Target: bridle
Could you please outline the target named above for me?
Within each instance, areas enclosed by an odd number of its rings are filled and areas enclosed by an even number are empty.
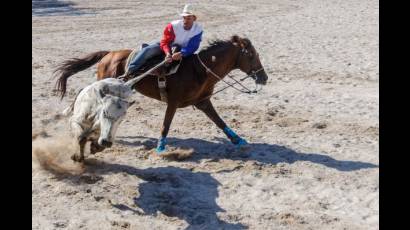
[[[235,81],[233,84],[228,82],[218,75],[205,65],[199,56],[199,54],[196,55],[201,64],[206,70],[207,73],[211,73],[211,75],[215,77],[219,80],[224,82],[224,83],[228,85],[212,94],[211,95],[211,96],[224,90],[230,87],[231,87],[238,91],[242,93],[253,94],[251,93],[256,93],[260,90],[256,88],[253,90],[251,90],[242,84],[232,76],[228,75],[227,76]],[[243,81],[248,78],[251,77],[256,80],[257,76],[255,75],[260,71],[264,70],[263,66],[262,68],[261,68],[257,70],[252,70],[243,78],[239,81]],[[249,52],[244,48],[243,47],[237,57],[236,61],[235,66],[238,66],[238,61],[240,57],[244,54],[246,54]],[[234,86],[235,84],[239,84],[243,89],[239,89]]]

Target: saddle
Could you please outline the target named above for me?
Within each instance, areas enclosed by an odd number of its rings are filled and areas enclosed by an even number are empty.
[[[133,72],[132,77],[134,77],[144,73],[156,65],[163,61],[165,57],[165,53],[160,53],[162,54],[153,57],[149,59],[137,70]],[[176,73],[180,64],[180,61],[173,61],[172,63],[168,63],[158,69],[160,71],[154,71],[151,75],[156,75],[163,74],[166,76]],[[136,56],[141,49],[149,45],[145,43],[142,43],[140,50],[136,49],[131,52],[127,59],[125,67],[128,69],[129,64],[131,60]],[[173,49],[173,53],[179,51],[181,47],[174,46],[177,48]]]
[[[158,86],[160,91],[161,101],[167,102],[166,83],[166,76],[176,73],[180,65],[181,61],[174,61],[170,63],[167,63],[151,73],[150,75],[157,76],[158,80]],[[132,73],[127,80],[138,76],[144,73],[152,68],[164,60],[166,54],[162,53],[161,54],[153,57],[149,59],[138,69]],[[126,64],[126,70],[128,67],[130,62],[138,52],[137,48],[130,53],[127,59]],[[180,49],[180,47],[175,47],[172,52],[178,52]],[[144,43],[141,46],[140,50],[145,47],[149,45]]]

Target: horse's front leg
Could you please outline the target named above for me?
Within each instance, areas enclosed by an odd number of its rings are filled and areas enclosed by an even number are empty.
[[[209,98],[195,105],[195,107],[204,112],[219,128],[223,130],[223,131],[233,144],[239,147],[243,146],[247,144],[246,140],[238,136],[234,131],[229,128],[226,124],[220,117],[214,108]]]
[[[163,123],[163,125],[161,131],[161,136],[159,140],[158,139],[158,144],[156,150],[157,153],[160,153],[164,151],[165,150],[166,140],[167,135],[173,118],[176,111],[177,107],[176,105],[168,104],[166,111],[165,116]]]

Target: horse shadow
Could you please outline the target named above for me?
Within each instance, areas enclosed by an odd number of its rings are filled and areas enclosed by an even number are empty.
[[[64,2],[57,0],[32,0],[32,16],[44,16],[65,15],[81,15],[86,13],[82,11],[71,6],[75,5],[75,3],[68,1],[64,1]]]
[[[172,166],[152,168],[140,169],[127,165],[115,163],[111,163],[92,158],[84,160],[87,167],[86,173],[96,178],[101,178],[103,174],[123,173],[136,176],[144,181],[137,186],[139,194],[133,198],[133,202],[145,213],[123,204],[111,204],[112,207],[123,211],[130,211],[140,215],[150,215],[157,216],[159,212],[168,217],[176,217],[179,219],[184,220],[189,224],[186,230],[203,229],[222,229],[233,230],[248,229],[248,227],[240,223],[229,223],[218,218],[217,212],[227,212],[216,203],[216,199],[219,195],[218,190],[220,183],[207,172],[192,172],[191,170]],[[86,177],[85,176],[65,176],[65,180],[75,180],[79,183],[91,183],[80,178]]]
[[[156,216],[159,212],[168,217],[175,217],[188,223],[186,230],[201,229],[225,229],[234,230],[245,229],[249,228],[241,223],[230,223],[220,219],[216,213],[225,211],[215,202],[219,195],[218,190],[220,183],[207,172],[194,172],[189,169],[174,167],[173,166],[153,168],[140,169],[127,165],[106,162],[95,159],[86,159],[86,173],[80,176],[63,177],[75,183],[96,183],[102,179],[102,174],[123,173],[136,176],[144,181],[137,186],[139,195],[133,197],[133,201],[136,206],[143,210],[144,214]],[[286,147],[267,143],[250,143],[250,150],[244,154],[233,154],[235,149],[230,142],[222,138],[215,138],[215,142],[202,140],[194,138],[183,139],[177,138],[168,138],[168,145],[181,148],[194,148],[194,155],[184,161],[198,162],[202,159],[211,159],[215,160],[222,159],[252,160],[267,164],[276,164],[282,162],[290,164],[299,161],[308,161],[341,171],[351,171],[379,167],[373,164],[357,161],[347,161],[337,160],[326,155],[314,153],[299,153]],[[144,146],[148,149],[155,148],[157,139],[140,136],[118,136],[116,143],[131,146]],[[140,211],[123,204],[111,204],[113,208],[123,211],[130,211],[142,215]]]
[[[301,153],[287,147],[273,144],[263,143],[248,143],[249,150],[241,153],[226,139],[218,137],[214,138],[215,142],[192,138],[184,139],[168,137],[168,146],[171,146],[184,149],[193,147],[194,153],[191,158],[186,159],[185,161],[189,161],[198,162],[202,159],[210,159],[214,160],[227,159],[247,161],[252,160],[262,163],[274,165],[280,163],[286,163],[291,164],[298,161],[306,161],[321,165],[341,171],[352,171],[373,168],[377,168],[378,165],[366,162],[346,160],[337,160],[325,154],[313,153]],[[155,148],[158,139],[141,136],[119,136],[116,142],[123,145],[134,146],[143,146],[148,149]],[[124,139],[132,139],[131,141]]]
[[[174,167],[162,167],[158,168],[151,168],[144,170],[144,176],[142,177],[146,182],[139,185],[139,190],[140,196],[134,199],[135,204],[142,209],[147,214],[154,215],[159,211],[167,216],[174,217],[185,220],[190,225],[185,229],[246,229],[246,226],[239,223],[234,224],[223,221],[218,218],[217,212],[226,212],[215,202],[218,195],[218,186],[221,184],[208,173],[204,172],[193,172],[187,169],[183,169]]]

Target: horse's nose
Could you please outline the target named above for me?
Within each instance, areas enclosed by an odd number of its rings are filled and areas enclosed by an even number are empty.
[[[100,142],[99,140],[100,144],[99,142],[100,145],[108,148],[112,146],[112,142],[105,140],[107,139],[102,139]]]
[[[257,78],[256,82],[257,84],[266,85],[267,81],[267,78],[264,78],[261,77]]]
[[[266,85],[268,77],[266,73],[263,71],[261,71],[263,72],[259,74],[261,75],[258,75],[256,82],[258,84]]]

